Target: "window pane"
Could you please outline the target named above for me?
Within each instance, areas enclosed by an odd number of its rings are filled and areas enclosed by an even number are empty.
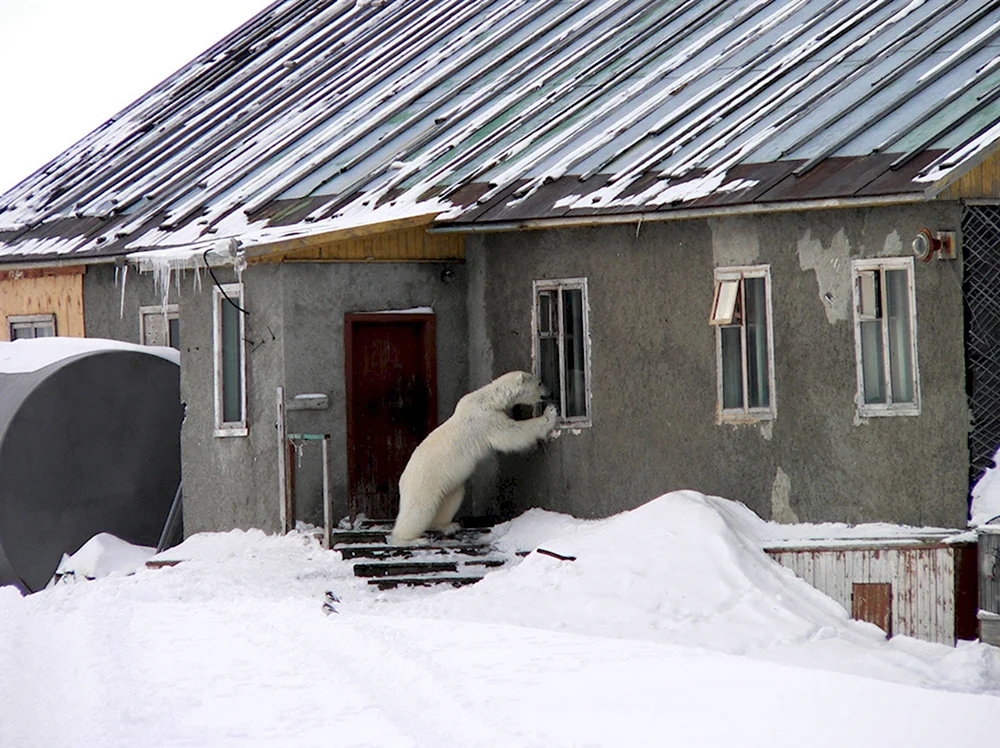
[[[745,278],[745,295],[747,342],[748,400],[750,408],[769,407],[769,385],[767,343],[767,331],[765,281],[763,277]]]
[[[721,328],[723,403],[723,409],[739,409],[743,408],[742,375],[741,330],[739,326],[729,326]]]
[[[242,422],[242,392],[241,369],[240,313],[235,306],[224,298],[220,297],[222,324],[222,354],[223,422]]]
[[[560,408],[560,415],[564,415],[562,403],[559,372],[558,351],[558,340],[553,337],[539,339],[538,361],[539,375],[543,384],[547,387],[552,400]]]
[[[738,299],[739,279],[717,281],[715,302],[710,320],[711,324],[721,324],[726,325],[732,323],[736,314]]]
[[[552,311],[553,300],[551,292],[541,292],[538,296],[538,302],[537,306],[538,316],[538,331],[541,333],[547,333],[554,332],[552,321],[553,318]]]
[[[885,270],[886,297],[889,349],[889,365],[892,402],[912,402],[914,398],[911,329],[907,270]]]
[[[179,318],[170,318],[168,322],[168,345],[176,349],[180,350],[180,341]]]
[[[34,328],[34,337],[54,337],[54,327],[45,323],[41,323]]]
[[[863,399],[865,403],[886,403],[886,397],[884,389],[884,363],[882,329],[881,320],[860,322],[863,387]]]
[[[582,291],[577,289],[562,291],[563,313],[566,396],[565,400],[566,410],[565,417],[586,416],[585,346],[583,327],[583,314]]]

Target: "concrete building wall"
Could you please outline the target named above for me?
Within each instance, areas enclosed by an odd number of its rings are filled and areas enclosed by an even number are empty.
[[[206,278],[203,292],[185,295],[181,308],[182,349],[182,391],[188,410],[182,438],[185,490],[185,533],[252,526],[275,532],[279,526],[277,415],[276,387],[284,385],[286,398],[308,393],[327,394],[331,406],[326,410],[293,411],[286,414],[289,433],[331,434],[331,471],[335,521],[347,513],[347,494],[344,338],[344,313],[432,307],[436,314],[439,421],[450,415],[467,382],[465,291],[464,270],[454,266],[454,280],[446,284],[440,279],[441,267],[435,264],[289,263],[249,267],[244,273],[248,369],[247,374],[249,435],[245,437],[214,437],[211,284]],[[295,460],[296,482],[296,519],[314,524],[322,524],[320,446],[310,443]]]
[[[531,367],[532,280],[587,277],[592,349],[592,428],[564,433],[531,455],[500,458],[498,473],[477,475],[477,510],[511,514],[534,505],[593,518],[632,508],[671,489],[689,488],[742,501],[762,515],[790,521],[887,521],[955,526],[965,522],[968,460],[960,261],[916,263],[917,351],[923,412],[915,417],[858,418],[851,270],[852,258],[911,256],[910,241],[919,228],[959,229],[962,209],[954,203],[707,219],[483,235],[467,238],[472,388],[505,370]],[[715,330],[707,323],[713,295],[713,267],[769,264],[772,284],[777,418],[772,422],[735,425],[717,423]]]

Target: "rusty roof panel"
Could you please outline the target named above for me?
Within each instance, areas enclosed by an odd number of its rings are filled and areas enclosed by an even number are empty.
[[[202,243],[234,235],[249,243],[272,240],[286,229],[300,235],[328,231],[371,215],[440,212],[439,220],[465,222],[662,211],[790,200],[878,195],[923,196],[958,176],[1000,142],[1000,0],[417,0],[279,0],[0,198],[0,258],[84,256]]]

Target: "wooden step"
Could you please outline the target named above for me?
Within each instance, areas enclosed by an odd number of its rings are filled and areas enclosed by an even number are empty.
[[[372,563],[359,563],[354,565],[354,575],[360,577],[385,577],[408,576],[449,572],[457,572],[458,566],[457,562],[426,562],[409,560],[411,561]]]
[[[335,546],[345,544],[360,544],[364,543],[379,544],[385,544],[387,540],[387,533],[378,531],[362,530],[338,530],[331,533],[331,546]]]
[[[388,590],[403,586],[416,587],[426,587],[449,584],[455,587],[465,586],[477,583],[481,580],[482,576],[416,576],[412,577],[390,577],[369,579],[367,584],[376,586],[381,590]]]
[[[358,545],[349,545],[339,546],[335,548],[345,560],[360,558],[382,559],[387,558],[411,557],[442,555],[484,556],[494,551],[490,545],[478,544],[442,546],[437,545],[421,546]]]

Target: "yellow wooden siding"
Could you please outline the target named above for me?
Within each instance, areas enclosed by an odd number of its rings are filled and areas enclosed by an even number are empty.
[[[69,337],[85,337],[83,302],[83,274],[86,268],[82,267],[0,272],[0,314],[2,318],[0,328],[0,340],[10,341],[10,328],[7,320],[8,316],[55,314],[57,335]]]
[[[462,236],[454,234],[429,234],[423,226],[409,229],[316,244],[312,246],[268,254],[249,258],[249,264],[266,264],[282,262],[365,262],[410,261],[414,262],[441,261],[460,261],[464,259],[464,244]]]
[[[938,195],[938,199],[951,200],[962,199],[977,199],[1000,198],[1000,150],[997,150],[980,164],[972,169]]]

